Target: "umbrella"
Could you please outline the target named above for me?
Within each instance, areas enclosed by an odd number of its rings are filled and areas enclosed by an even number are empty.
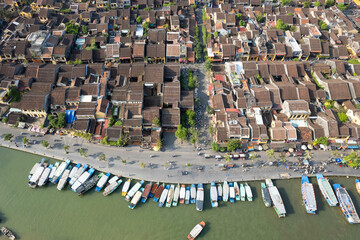
[[[336,162],[341,162],[341,160],[342,159],[338,158],[337,157]]]
[[[313,145],[311,144],[309,144],[307,145],[308,149],[312,150],[313,149]]]
[[[259,144],[258,150],[261,151],[263,150],[263,147],[260,145]]]
[[[302,150],[306,150],[307,149],[306,145],[302,145],[301,148]]]
[[[293,148],[289,148],[288,150],[291,154],[292,152],[293,154],[294,150]]]

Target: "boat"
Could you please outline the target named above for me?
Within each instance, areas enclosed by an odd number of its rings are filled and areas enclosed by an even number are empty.
[[[0,230],[3,234],[5,236],[9,239],[11,240],[15,240],[16,238],[14,234],[7,228],[6,227],[2,227]]]
[[[203,221],[202,221],[194,227],[190,232],[187,237],[190,240],[194,240],[201,232],[205,226],[205,222]]]
[[[53,166],[53,164],[50,164],[43,172],[38,182],[38,186],[40,187],[44,186],[47,182],[49,178],[49,176]]]
[[[77,188],[79,188],[82,184],[88,180],[95,171],[95,169],[94,168],[90,168],[90,169],[82,174],[71,187],[74,192],[76,192]]]
[[[178,204],[178,202],[180,195],[180,186],[178,183],[175,189],[173,201],[172,205],[175,206],[179,205]]]
[[[190,187],[186,187],[185,198],[185,204],[189,204],[190,202],[190,195],[191,195],[190,191]]]
[[[357,178],[355,181],[356,187],[358,194],[360,194],[360,182]]]
[[[272,180],[268,178],[265,180],[265,182],[267,187],[269,187],[274,186]]]
[[[76,182],[79,177],[87,170],[88,166],[86,163],[85,165],[82,166],[84,167],[79,168],[74,174],[74,176],[70,179],[69,184],[72,185]]]
[[[274,208],[279,218],[280,217],[284,217],[286,216],[286,212],[285,207],[280,194],[276,186],[269,186],[268,189],[270,196],[274,206]]]
[[[128,192],[125,198],[126,201],[130,201],[131,199],[138,190],[140,189],[144,182],[142,179],[141,181],[137,182]]]
[[[105,173],[101,173],[98,175],[94,175],[89,179],[83,183],[80,187],[78,187],[76,191],[79,196],[82,195],[88,191],[95,186],[98,181],[104,174]]]
[[[29,181],[34,173],[35,173],[39,166],[41,166],[45,161],[45,160],[43,157],[39,162],[35,163],[31,170],[30,171],[29,176],[28,174],[28,179]]]
[[[54,174],[53,178],[51,180],[52,183],[55,184],[59,181],[63,173],[66,169],[70,163],[70,161],[68,158],[66,161],[61,163]]]
[[[227,181],[226,180],[223,184],[223,201],[226,202],[228,201],[229,195],[229,186]]]
[[[196,198],[196,209],[197,211],[201,211],[203,210],[204,198],[204,191],[203,184],[201,183],[199,183],[198,186]]]
[[[141,199],[141,202],[145,203],[147,200],[149,196],[150,192],[152,188],[152,182],[150,182],[147,184],[146,185],[143,191]]]
[[[210,195],[211,203],[212,207],[218,207],[218,195],[216,186],[214,182],[211,183],[210,191]]]
[[[240,201],[240,191],[239,186],[237,182],[234,182],[234,186],[235,196],[236,201]]]
[[[96,186],[96,187],[95,191],[98,192],[106,185],[106,183],[108,180],[110,176],[110,173],[107,173],[103,175],[98,182]]]
[[[332,188],[330,184],[328,179],[322,176],[324,175],[321,174],[316,174],[316,176],[319,188],[323,196],[327,202],[329,206],[336,206],[338,203],[338,201]]]
[[[245,183],[245,188],[246,196],[248,201],[253,201],[253,196],[251,188],[248,184],[249,183]]]
[[[303,200],[306,210],[307,213],[311,214],[315,214],[317,209],[316,200],[316,199],[313,186],[309,181],[309,179],[307,176],[303,175],[302,174],[301,184],[302,196]]]
[[[159,202],[158,201],[161,195],[165,185],[164,183],[158,187],[154,195],[153,201],[155,202]]]
[[[130,209],[134,209],[140,200],[144,190],[144,188],[139,188],[141,189],[137,190],[133,197],[128,206],[129,206]]]
[[[72,170],[71,166],[69,166],[69,168],[65,170],[63,174],[58,183],[57,188],[60,191],[64,188],[69,178],[70,173]]]
[[[152,187],[149,195],[149,197],[153,197],[156,191],[159,186],[159,182],[155,183]]]
[[[339,184],[333,184],[333,187],[337,196],[339,203],[339,205],[348,222],[352,224],[359,223],[360,223],[360,220],[354,205],[351,198],[348,193],[346,189],[340,186],[342,185]]]
[[[190,190],[190,203],[196,203],[196,188],[195,184],[192,184]]]
[[[131,181],[130,177],[124,184],[122,188],[122,196],[126,196],[128,191],[129,191]]]
[[[241,201],[245,201],[246,197],[246,192],[245,188],[243,184],[240,184],[240,197]]]
[[[112,177],[110,180],[109,180],[107,185],[104,190],[103,195],[104,196],[106,196],[110,194],[116,190],[120,185],[122,182],[122,180],[117,176]]]
[[[29,187],[32,188],[36,188],[42,174],[45,169],[45,165],[44,164],[46,163],[42,163],[36,170],[35,172],[31,177],[28,183]]]
[[[68,179],[69,182],[74,176],[78,170],[79,168],[80,170],[81,164],[77,164],[77,165],[73,167],[69,174]]]
[[[169,189],[170,189],[170,185],[166,185],[166,186],[162,192],[161,196],[160,197],[158,205],[159,207],[163,207],[163,205],[165,202],[168,195]]]
[[[223,191],[221,183],[218,183],[217,186],[218,200],[221,201],[223,197]]]
[[[51,180],[53,177],[56,171],[56,170],[60,164],[60,162],[56,162],[53,167],[51,171],[49,176],[49,180]]]
[[[183,184],[181,185],[180,194],[180,199],[179,203],[182,204],[184,204],[185,197],[186,191],[185,185]]]
[[[261,184],[261,192],[263,200],[264,203],[266,207],[271,207],[272,204],[270,195],[267,187],[265,183],[263,181]]]
[[[176,187],[172,184],[169,190],[166,203],[166,207],[171,207],[174,195],[175,188]]]
[[[230,202],[233,203],[235,202],[235,192],[234,185],[231,181],[229,184],[229,190]]]

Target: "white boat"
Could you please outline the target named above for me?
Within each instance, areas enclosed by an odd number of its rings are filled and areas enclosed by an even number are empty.
[[[212,207],[218,207],[218,195],[216,186],[214,182],[211,183],[210,192],[210,196]]]
[[[191,197],[190,203],[196,203],[196,188],[195,184],[192,184],[190,190],[190,199]]]
[[[71,179],[70,178],[69,184],[72,185],[73,185],[80,176],[85,172],[88,167],[88,165],[86,164],[84,165],[82,166],[84,167],[81,167],[76,171]]]
[[[31,177],[29,181],[29,183],[28,183],[30,188],[36,188],[37,185],[40,178],[42,174],[45,169],[45,167],[41,165],[42,166],[39,166],[35,172]]]
[[[332,188],[327,178],[324,178],[322,174],[316,174],[316,176],[319,188],[323,196],[327,202],[329,206],[336,206],[338,203],[338,201]]]
[[[201,232],[205,226],[205,222],[203,221],[202,221],[194,227],[190,232],[187,237],[190,240],[194,240]]]
[[[73,167],[69,174],[68,179],[69,182],[74,176],[78,170],[81,166],[81,164],[77,164],[77,165]]]
[[[136,205],[137,205],[141,198],[142,194],[144,190],[144,188],[140,188],[134,195],[130,203],[129,202],[129,207],[130,209],[134,209]]]
[[[223,201],[226,202],[228,201],[229,193],[229,186],[227,181],[226,180],[223,184]]]
[[[223,197],[223,189],[221,183],[218,183],[217,186],[218,200],[221,201]]]
[[[240,195],[241,201],[245,201],[246,199],[246,192],[245,188],[243,184],[240,184]]]
[[[67,169],[66,169],[63,174],[58,183],[57,188],[60,192],[66,185],[67,181],[68,181],[71,170],[72,170],[71,167]]]
[[[234,186],[235,196],[236,201],[240,201],[241,200],[240,197],[240,190],[239,186],[237,182],[234,182]]]
[[[74,192],[76,192],[77,189],[85,182],[89,179],[94,172],[95,170],[96,169],[92,168],[82,174],[71,187]]]
[[[57,169],[60,164],[59,162],[56,162],[53,167],[51,171],[49,176],[49,180],[51,180],[53,177]]]
[[[186,189],[184,184],[181,185],[180,194],[180,199],[179,203],[182,204],[184,204],[185,199]]]
[[[42,157],[41,161],[38,162],[34,164],[34,165],[30,171],[29,175],[28,176],[29,181],[34,173],[35,173],[39,166],[40,166],[44,163],[45,159],[43,158]]]
[[[174,195],[175,187],[174,185],[171,185],[170,189],[168,193],[166,204],[166,207],[171,207]]]
[[[142,180],[138,182],[130,189],[125,198],[126,201],[130,201],[131,199],[134,195],[141,187],[144,182],[143,180]]]
[[[358,215],[355,207],[351,198],[348,193],[346,189],[340,186],[342,185],[338,184],[333,184],[333,187],[335,191],[339,201],[339,205],[348,222],[352,224],[359,223],[360,223],[360,219]]]
[[[55,184],[56,183],[58,182],[62,175],[65,170],[70,163],[70,160],[69,159],[67,160],[66,161],[61,163],[59,167],[57,168],[55,173],[54,174],[53,179],[52,177],[51,182]]]
[[[103,175],[98,182],[96,186],[96,187],[95,191],[99,192],[105,185],[108,180],[110,176],[110,173],[107,173]]]
[[[103,194],[105,196],[109,195],[110,194],[116,190],[122,182],[121,178],[119,181],[119,177],[115,176],[109,180],[108,184],[105,188]]]
[[[132,179],[128,179],[124,184],[122,188],[122,196],[126,196],[128,191],[129,191],[131,180]]]
[[[43,172],[38,182],[38,186],[40,187],[44,186],[47,182],[49,178],[50,173],[53,166],[54,165],[50,164],[49,167],[46,168]]]
[[[190,188],[188,187],[186,187],[185,198],[185,204],[189,204],[190,202]]]
[[[170,189],[170,185],[166,185],[166,186],[163,190],[159,199],[159,201],[158,206],[161,207],[163,206],[165,202],[168,195],[169,189]]]
[[[311,214],[315,214],[317,209],[317,207],[315,195],[313,186],[309,181],[308,177],[304,175],[302,176],[301,187],[303,200],[307,213]]]
[[[357,178],[355,181],[355,183],[358,194],[360,194],[360,182]]]
[[[269,193],[274,206],[276,212],[279,217],[285,217],[286,213],[285,207],[280,194],[276,186],[270,186],[269,188],[268,186]]]
[[[235,202],[235,189],[233,183],[230,182],[229,184],[229,188],[230,202],[233,203]]]
[[[248,202],[249,201],[253,201],[253,196],[251,188],[248,184],[249,183],[245,183],[245,189]]]
[[[173,201],[172,205],[175,206],[179,205],[178,204],[178,202],[180,194],[180,186],[178,183],[175,189]]]
[[[265,180],[265,182],[267,187],[269,187],[274,186],[272,180],[268,178]]]
[[[199,183],[198,186],[196,198],[196,209],[197,211],[201,211],[203,210],[204,196],[204,191],[203,184]]]

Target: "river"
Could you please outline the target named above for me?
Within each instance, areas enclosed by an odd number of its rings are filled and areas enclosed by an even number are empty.
[[[80,198],[68,187],[62,191],[58,191],[54,185],[50,184],[43,188],[30,189],[27,184],[27,176],[30,169],[40,158],[39,156],[5,148],[0,148],[0,226],[8,226],[20,239],[29,240],[106,239],[110,240],[115,239],[185,239],[192,227],[202,220],[206,222],[206,227],[197,239],[215,240],[224,239],[328,239],[359,239],[360,226],[348,224],[339,207],[328,207],[317,186],[315,178],[311,178],[311,182],[315,183],[315,193],[317,198],[318,210],[317,215],[310,215],[306,214],[302,201],[299,179],[273,181],[278,187],[286,207],[287,217],[282,219],[278,218],[273,208],[265,208],[260,194],[260,182],[249,182],[254,194],[254,202],[238,202],[234,204],[221,202],[217,209],[212,209],[209,200],[208,185],[205,194],[205,208],[203,212],[197,212],[194,204],[168,208],[159,208],[150,198],[146,204],[140,203],[133,211],[128,208],[127,203],[121,195],[121,187],[112,194],[106,197],[92,190]],[[347,188],[355,204],[358,211],[360,211],[360,197],[356,191],[353,178],[339,178],[331,177],[331,183],[339,183]]]

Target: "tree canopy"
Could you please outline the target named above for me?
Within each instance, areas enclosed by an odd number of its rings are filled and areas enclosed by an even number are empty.
[[[328,138],[324,136],[325,137],[322,137],[318,138],[313,141],[313,145],[317,145],[322,144],[326,146],[329,144],[328,139]]]
[[[65,119],[65,114],[64,112],[60,112],[55,115],[49,115],[47,119],[49,120],[49,125],[55,128],[61,128],[65,127],[66,122]]]
[[[232,152],[233,151],[237,149],[241,148],[242,145],[240,140],[236,139],[231,139],[227,142],[226,146],[228,151]]]
[[[180,139],[181,142],[185,141],[187,138],[187,129],[181,125],[179,125],[178,124],[177,129],[175,133],[175,136],[179,139]]]
[[[72,20],[66,23],[65,24],[66,30],[65,28],[66,33],[70,33],[76,35],[78,35],[79,31],[79,27],[80,29],[79,25],[75,24]]]

